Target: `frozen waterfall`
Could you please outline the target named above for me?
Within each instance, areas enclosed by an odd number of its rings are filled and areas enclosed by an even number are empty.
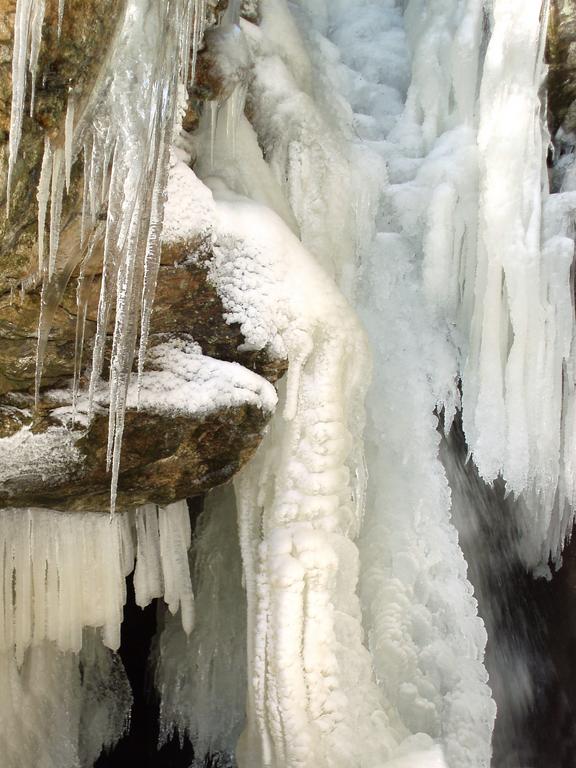
[[[0,750],[8,768],[92,768],[100,752],[117,741],[128,726],[131,693],[118,656],[127,575],[133,572],[136,603],[143,607],[160,597],[167,606],[155,644],[155,684],[160,701],[160,741],[190,736],[200,768],[206,755],[245,768],[489,768],[496,708],[484,659],[490,620],[482,621],[456,526],[476,518],[459,479],[474,467],[474,488],[501,489],[517,562],[539,576],[557,567],[574,522],[576,434],[573,273],[575,192],[549,193],[544,52],[549,0],[268,0],[231,3],[212,34],[222,72],[251,72],[225,99],[196,104],[200,125],[188,135],[181,126],[202,43],[209,0],[125,0],[125,11],[91,96],[82,101],[71,91],[62,132],[46,139],[38,190],[38,279],[43,282],[36,389],[53,313],[73,270],[80,265],[74,402],[81,402],[83,280],[91,280],[90,261],[99,246],[105,260],[85,412],[90,417],[100,389],[107,329],[114,315],[108,399],[110,417],[108,452],[114,509],[126,402],[141,386],[162,237],[183,238],[200,217],[212,254],[208,273],[230,324],[238,324],[249,348],[288,358],[288,373],[275,392],[253,374],[246,386],[262,408],[277,408],[256,454],[228,486],[210,491],[193,536],[186,503],[77,514],[38,509],[1,509],[0,670]],[[21,138],[27,80],[36,81],[45,1],[17,0],[8,189]],[[77,249],[71,254],[60,246],[62,203],[79,158],[85,170]],[[462,423],[467,461],[460,461],[447,436]],[[521,680],[521,662],[509,683]]]

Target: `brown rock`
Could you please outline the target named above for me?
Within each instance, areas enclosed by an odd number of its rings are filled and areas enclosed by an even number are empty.
[[[576,0],[552,0],[551,5],[546,50],[546,58],[549,68],[547,83],[548,112],[549,126],[553,137],[561,125],[565,133],[576,132]]]
[[[10,218],[5,218],[7,168],[12,86],[11,69],[15,0],[0,0],[0,18],[3,22],[0,32],[0,293],[6,292],[26,279],[35,268],[36,253],[36,193],[42,157],[45,131],[54,139],[61,131],[70,87],[81,101],[93,82],[102,60],[102,52],[108,45],[123,7],[123,0],[67,0],[60,40],[57,35],[57,18],[58,0],[47,0],[36,88],[36,105],[33,118],[29,116],[30,86],[26,101],[21,143],[12,188]],[[72,191],[65,202],[64,225],[77,204],[78,193],[77,189]],[[81,173],[81,167],[74,171],[77,186]]]
[[[204,354],[221,360],[237,362],[274,382],[285,373],[287,362],[281,359],[273,359],[264,351],[242,351],[238,349],[245,341],[238,325],[225,323],[222,301],[208,278],[209,250],[203,249],[191,254],[188,245],[166,247],[163,252],[163,264],[160,269],[150,332],[155,335],[168,334],[190,335],[200,345]],[[40,289],[36,288],[25,293],[15,292],[0,297],[0,396],[12,391],[33,393],[36,367],[37,333],[40,302]],[[51,329],[43,368],[42,387],[61,385],[73,376],[77,312],[75,279],[67,287],[61,304],[56,310]],[[101,277],[96,276],[90,289],[85,336],[84,362],[89,360],[91,345],[96,329],[96,316]]]
[[[151,502],[167,504],[183,498],[200,494],[230,479],[255,452],[270,414],[253,405],[247,404],[240,407],[221,409],[203,417],[127,410],[118,489],[117,508],[123,510]],[[70,430],[71,445],[77,450],[77,456],[58,471],[54,471],[53,459],[42,453],[23,470],[14,466],[12,473],[6,471],[0,487],[0,507],[43,507],[71,511],[108,511],[110,502],[110,475],[106,469],[106,451],[108,427],[108,414],[103,410],[93,418],[88,429]],[[32,432],[43,433],[58,423],[49,409],[55,405],[45,401],[33,422],[27,415],[26,405],[31,408],[30,398],[15,398],[21,408],[4,406],[0,411],[2,429],[6,430],[9,419],[17,429],[24,423],[32,423]]]

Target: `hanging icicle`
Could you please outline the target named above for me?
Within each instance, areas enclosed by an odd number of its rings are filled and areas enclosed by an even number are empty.
[[[74,91],[70,91],[64,127],[59,137],[46,141],[38,192],[38,268],[43,279],[43,296],[39,330],[36,393],[38,399],[45,349],[52,316],[73,269],[94,256],[94,232],[100,219],[105,218],[102,283],[90,381],[90,397],[101,375],[110,317],[115,315],[110,372],[110,416],[108,466],[112,471],[111,508],[115,506],[127,389],[138,346],[138,374],[142,375],[160,258],[164,190],[166,185],[170,148],[178,115],[178,86],[188,82],[191,59],[194,78],[198,49],[203,38],[206,0],[164,0],[151,6],[146,0],[127,0],[125,11],[94,89],[79,109]],[[28,69],[34,89],[46,0],[17,0],[13,61],[13,85],[8,178],[8,204],[21,135]],[[60,245],[64,196],[70,189],[73,164],[81,151],[84,159],[84,191],[82,207],[81,254],[60,253]],[[49,203],[50,225],[48,262],[44,263],[44,230]],[[65,0],[58,0],[58,36],[62,28]],[[79,328],[77,356],[81,355],[83,334]],[[79,305],[79,323],[83,314]]]
[[[125,578],[133,569],[136,561],[135,586],[138,605],[146,606],[155,597],[163,597],[174,615],[179,609],[184,632],[190,633],[193,623],[193,596],[187,554],[190,544],[190,525],[186,502],[179,502],[161,509],[153,505],[111,518],[103,513],[60,513],[42,509],[9,509],[0,511],[0,550],[5,553],[0,571],[0,617],[0,654],[13,652],[17,663],[21,665],[29,648],[47,641],[53,642],[63,651],[79,652],[82,647],[82,634],[85,627],[100,628],[104,644],[114,650],[118,649],[126,592]]]

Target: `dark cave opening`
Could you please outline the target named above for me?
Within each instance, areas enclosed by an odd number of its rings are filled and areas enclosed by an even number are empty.
[[[101,754],[94,768],[125,768],[129,765],[136,765],[140,768],[190,768],[194,755],[193,745],[185,735],[181,741],[176,735],[160,749],[158,749],[160,703],[154,687],[154,669],[150,661],[158,624],[158,609],[157,600],[142,610],[136,603],[133,582],[133,573],[127,579],[127,595],[121,632],[121,646],[119,652],[133,693],[133,704],[129,731],[112,750]],[[203,509],[203,495],[188,500],[193,537],[196,523]],[[205,768],[217,768],[217,758],[207,757],[204,762]]]
[[[156,601],[144,609],[136,605],[133,584],[132,574],[127,580],[128,593],[122,629],[120,654],[131,686],[134,699],[129,732],[109,753],[102,753],[94,768],[125,768],[129,765],[136,765],[140,768],[189,768],[194,756],[192,745],[186,737],[181,745],[177,736],[159,750],[157,749],[159,729],[158,721],[159,709],[159,702],[153,686],[153,671],[150,666],[149,660],[157,626],[157,608]]]

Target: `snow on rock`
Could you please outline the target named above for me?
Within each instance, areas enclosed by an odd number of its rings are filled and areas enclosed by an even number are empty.
[[[172,339],[150,349],[147,359],[150,370],[146,370],[138,384],[135,380],[129,384],[126,398],[127,408],[137,408],[154,413],[179,413],[199,417],[218,410],[252,404],[268,412],[273,412],[277,402],[277,395],[274,386],[264,378],[237,363],[219,360],[203,355],[198,344],[192,341],[183,339]],[[87,397],[78,397],[75,407],[63,406],[54,409],[51,414],[63,422],[73,424],[78,418],[83,424],[87,422],[90,406]],[[94,392],[94,402],[99,406],[106,406],[108,402],[108,388],[103,384]],[[70,390],[49,390],[48,397],[52,402],[70,401]]]
[[[18,484],[27,482],[27,478],[60,477],[64,479],[76,468],[80,468],[83,456],[74,443],[77,436],[64,427],[52,426],[44,432],[36,433],[29,427],[24,427],[14,434],[0,439],[0,482],[8,486],[12,483]]]
[[[255,405],[265,411],[272,412],[277,404],[277,395],[274,386],[264,378],[237,363],[218,360],[203,355],[199,346],[194,342],[176,339],[158,345],[151,349],[147,358],[147,365],[151,370],[147,370],[142,374],[139,385],[134,381],[129,384],[126,400],[127,408],[139,408],[150,412],[181,413],[196,417],[222,409],[237,407],[247,404]],[[95,392],[94,401],[100,405],[107,403],[108,391],[103,387]],[[77,410],[82,411],[82,399],[77,405]]]
[[[222,467],[213,451],[229,413],[240,417],[244,424],[251,424],[245,437],[236,432],[228,454],[232,463],[242,460],[243,451],[254,449],[264,425],[276,407],[277,395],[274,386],[260,375],[237,363],[217,360],[202,354],[199,346],[190,340],[176,339],[163,341],[149,351],[147,369],[141,377],[140,388],[134,379],[127,390],[128,432],[133,442],[132,468],[139,467],[144,474],[147,467],[157,465],[157,472],[162,474],[162,461],[178,453],[182,444],[187,451],[172,474],[173,488],[163,486],[153,472],[147,476],[147,492],[139,497],[141,504],[149,498],[170,501],[197,486],[203,487],[217,476]],[[74,403],[72,388],[44,392],[43,405],[52,424],[41,433],[26,425],[13,435],[0,439],[0,476],[2,502],[12,506],[24,499],[32,506],[70,504],[69,509],[76,509],[75,503],[83,493],[83,481],[90,490],[92,501],[85,500],[82,509],[91,510],[100,506],[109,480],[101,463],[102,441],[98,431],[108,407],[109,389],[104,382],[94,391],[92,408],[87,396],[79,396]],[[151,420],[167,434],[171,434],[169,451],[155,453],[155,439]],[[196,439],[198,425],[203,422],[208,430],[203,447],[213,446],[202,454],[202,446],[187,446],[187,441]],[[120,492],[126,507],[134,503],[134,491],[124,487],[122,480]],[[181,429],[168,433],[172,416],[180,419]],[[149,421],[145,431],[140,428],[138,422],[140,412]],[[221,478],[226,479],[234,469],[230,468]],[[159,486],[167,495],[157,497]],[[143,445],[149,453],[142,456]],[[67,498],[61,498],[64,488]]]
[[[164,246],[185,241],[197,242],[211,239],[213,230],[214,204],[210,191],[197,177],[190,167],[183,160],[179,160],[173,155],[170,169],[168,175],[162,232],[162,242]]]

